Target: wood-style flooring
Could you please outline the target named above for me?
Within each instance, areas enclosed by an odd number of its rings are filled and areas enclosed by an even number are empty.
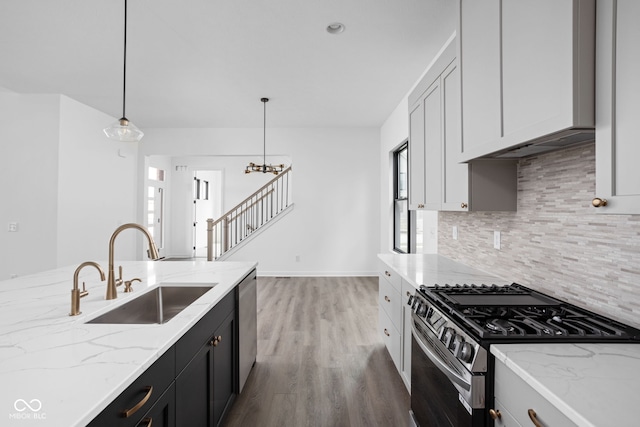
[[[377,331],[378,315],[378,279],[374,277],[306,278],[259,278],[257,286],[258,304],[258,349],[257,360],[243,391],[236,399],[223,424],[227,427],[275,426],[279,427],[324,426],[330,427],[367,426],[404,427],[409,425],[409,395]]]

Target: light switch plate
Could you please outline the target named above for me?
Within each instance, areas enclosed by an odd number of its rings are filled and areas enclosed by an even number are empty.
[[[494,231],[494,249],[500,250],[501,248],[501,235],[500,231]]]
[[[452,237],[454,240],[458,240],[458,228],[457,226],[453,226],[452,229]]]

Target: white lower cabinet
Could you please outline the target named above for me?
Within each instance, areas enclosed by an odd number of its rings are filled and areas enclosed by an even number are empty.
[[[400,367],[401,353],[401,336],[398,330],[389,317],[385,310],[381,306],[379,309],[379,317],[378,321],[380,333],[390,355],[397,369]]]
[[[407,304],[409,299],[415,292],[415,288],[411,284],[404,280],[402,280],[402,289],[401,293],[402,309],[402,354],[400,372],[403,380],[410,393],[411,389],[411,355],[412,341],[411,336],[412,312],[411,307]]]
[[[379,270],[379,290],[378,303],[379,307],[378,326],[382,339],[405,385],[410,393],[411,380],[411,310],[407,303],[409,298],[415,291],[415,287],[403,279],[387,265],[381,262],[381,266]]]
[[[501,413],[494,425],[502,427],[539,425],[546,427],[553,427],[557,426],[568,427],[577,426],[553,405],[524,381],[502,362],[496,359],[495,364],[495,387],[494,394],[496,406],[492,409]]]

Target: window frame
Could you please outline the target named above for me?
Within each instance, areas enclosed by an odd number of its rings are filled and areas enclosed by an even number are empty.
[[[409,150],[408,140],[405,140],[400,146],[393,151],[393,240],[393,251],[399,253],[405,254],[414,252],[413,247],[413,229],[415,228],[413,215],[411,210],[409,210],[408,199],[408,184]],[[398,218],[398,206],[399,202],[404,202],[406,207],[407,225],[407,235],[406,250],[401,247],[401,242],[396,241],[401,232],[398,231],[400,218]],[[399,164],[402,152],[406,152],[406,162],[405,169],[406,176],[404,181],[406,185],[404,198],[400,196],[400,169]]]

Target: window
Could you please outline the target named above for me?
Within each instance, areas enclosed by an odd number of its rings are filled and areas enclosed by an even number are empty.
[[[393,220],[394,228],[394,250],[401,253],[410,253],[411,243],[410,239],[411,221],[411,216],[408,207],[408,142],[406,142],[393,153],[394,163],[394,216]]]

